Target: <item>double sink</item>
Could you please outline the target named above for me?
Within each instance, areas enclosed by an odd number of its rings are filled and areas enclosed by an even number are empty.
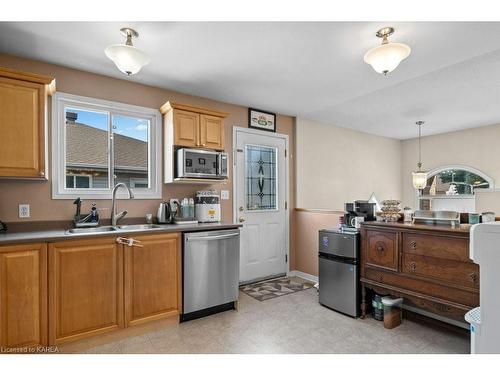
[[[141,231],[153,229],[161,229],[166,227],[164,225],[150,224],[138,224],[136,225],[127,225],[109,226],[105,226],[85,228],[75,228],[67,230],[68,234],[82,235],[83,234],[92,234],[112,232],[122,232]]]

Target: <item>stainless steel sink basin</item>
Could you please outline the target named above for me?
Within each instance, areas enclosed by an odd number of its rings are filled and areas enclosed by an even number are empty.
[[[163,226],[155,224],[137,224],[135,225],[120,225],[118,226],[118,230],[124,231],[128,231],[143,230],[154,229],[163,228]]]
[[[82,228],[73,228],[66,231],[70,234],[90,234],[95,233],[112,232],[117,231],[117,228],[110,226],[104,226],[100,227]]]

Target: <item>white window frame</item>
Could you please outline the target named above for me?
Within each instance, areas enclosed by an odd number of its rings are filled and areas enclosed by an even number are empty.
[[[89,199],[111,199],[112,186],[106,189],[87,189],[65,188],[65,173],[66,157],[65,152],[66,146],[65,107],[69,106],[84,109],[109,112],[110,116],[119,115],[142,118],[150,121],[150,132],[148,145],[149,171],[151,181],[150,188],[131,188],[136,199],[158,199],[162,197],[161,158],[162,126],[161,115],[159,111],[155,109],[93,98],[58,92],[52,98],[52,199],[74,199],[78,197]],[[117,192],[117,198],[122,199],[129,198],[123,188]]]

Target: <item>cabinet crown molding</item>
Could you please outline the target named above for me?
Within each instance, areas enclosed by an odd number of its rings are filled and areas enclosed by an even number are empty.
[[[34,73],[30,73],[16,70],[4,67],[0,67],[0,77],[10,78],[12,79],[40,84],[47,85],[47,94],[52,95],[55,91],[55,78],[50,76],[43,75]]]
[[[167,113],[173,109],[176,109],[188,111],[196,113],[209,115],[224,118],[228,116],[228,113],[214,110],[190,105],[177,103],[168,101],[160,107],[160,111],[163,115]]]

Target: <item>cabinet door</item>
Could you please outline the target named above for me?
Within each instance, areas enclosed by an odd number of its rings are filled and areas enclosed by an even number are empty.
[[[49,244],[49,341],[51,345],[68,342],[98,334],[115,330],[123,327],[123,246],[117,244],[115,238],[96,239],[81,241],[65,241]]]
[[[393,270],[398,272],[399,258],[398,234],[394,232],[377,231],[367,230],[366,233],[366,265],[369,266]]]
[[[199,127],[200,123],[200,115],[192,112],[180,110],[174,110],[174,145],[181,146],[192,147],[196,147],[199,145],[200,141]]]
[[[214,116],[206,115],[200,115],[200,143],[201,147],[219,150],[224,150],[224,123],[223,118]]]
[[[47,253],[46,244],[25,244],[27,245],[0,246],[0,347],[22,347],[47,346]]]
[[[45,108],[46,102],[45,85],[0,77],[0,121],[0,177],[44,178],[45,174]]]
[[[125,318],[127,326],[139,324],[171,316],[179,315],[181,308],[181,292],[180,288],[181,282],[181,237],[179,233],[167,234],[134,236],[143,247],[124,245],[125,261]]]

